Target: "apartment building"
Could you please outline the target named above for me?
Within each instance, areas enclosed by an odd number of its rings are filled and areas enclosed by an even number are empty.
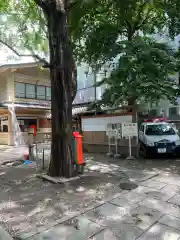
[[[28,136],[28,132],[30,132],[30,125],[35,125],[38,132],[46,132],[50,131],[51,125],[51,120],[48,120],[46,117],[49,112],[51,104],[50,105],[51,95],[51,88],[50,84],[49,71],[45,69],[42,69],[40,64],[34,62],[32,63],[10,64],[0,66],[0,144],[14,145],[14,139],[13,135],[15,130],[14,131],[15,118],[11,115],[15,115],[15,116],[22,132],[26,143],[27,142]],[[9,111],[9,106],[13,107],[13,113]]]

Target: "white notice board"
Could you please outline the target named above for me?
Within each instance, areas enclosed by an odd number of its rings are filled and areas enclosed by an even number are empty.
[[[122,137],[131,137],[138,136],[138,130],[137,123],[122,123]]]

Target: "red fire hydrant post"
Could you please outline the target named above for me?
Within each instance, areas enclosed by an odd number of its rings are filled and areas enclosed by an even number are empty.
[[[75,159],[75,164],[80,165],[85,165],[85,162],[83,156],[83,151],[82,140],[82,136],[78,133],[80,132],[73,132],[73,135],[75,139],[75,152],[74,156],[75,154],[74,158],[75,157],[74,161]]]
[[[34,129],[33,130],[33,136],[36,136],[37,130],[35,125],[30,125],[30,128]]]

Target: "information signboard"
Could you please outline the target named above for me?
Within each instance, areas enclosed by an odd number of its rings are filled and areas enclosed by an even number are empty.
[[[106,133],[106,134],[110,139],[112,136],[112,124],[107,124]]]
[[[122,123],[122,137],[131,137],[138,136],[138,130],[137,123]]]

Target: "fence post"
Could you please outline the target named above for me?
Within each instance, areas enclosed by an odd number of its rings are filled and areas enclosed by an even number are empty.
[[[43,159],[43,171],[45,168],[44,164],[45,166],[44,158],[44,145],[43,148],[43,154],[42,159],[43,157],[42,161]]]

